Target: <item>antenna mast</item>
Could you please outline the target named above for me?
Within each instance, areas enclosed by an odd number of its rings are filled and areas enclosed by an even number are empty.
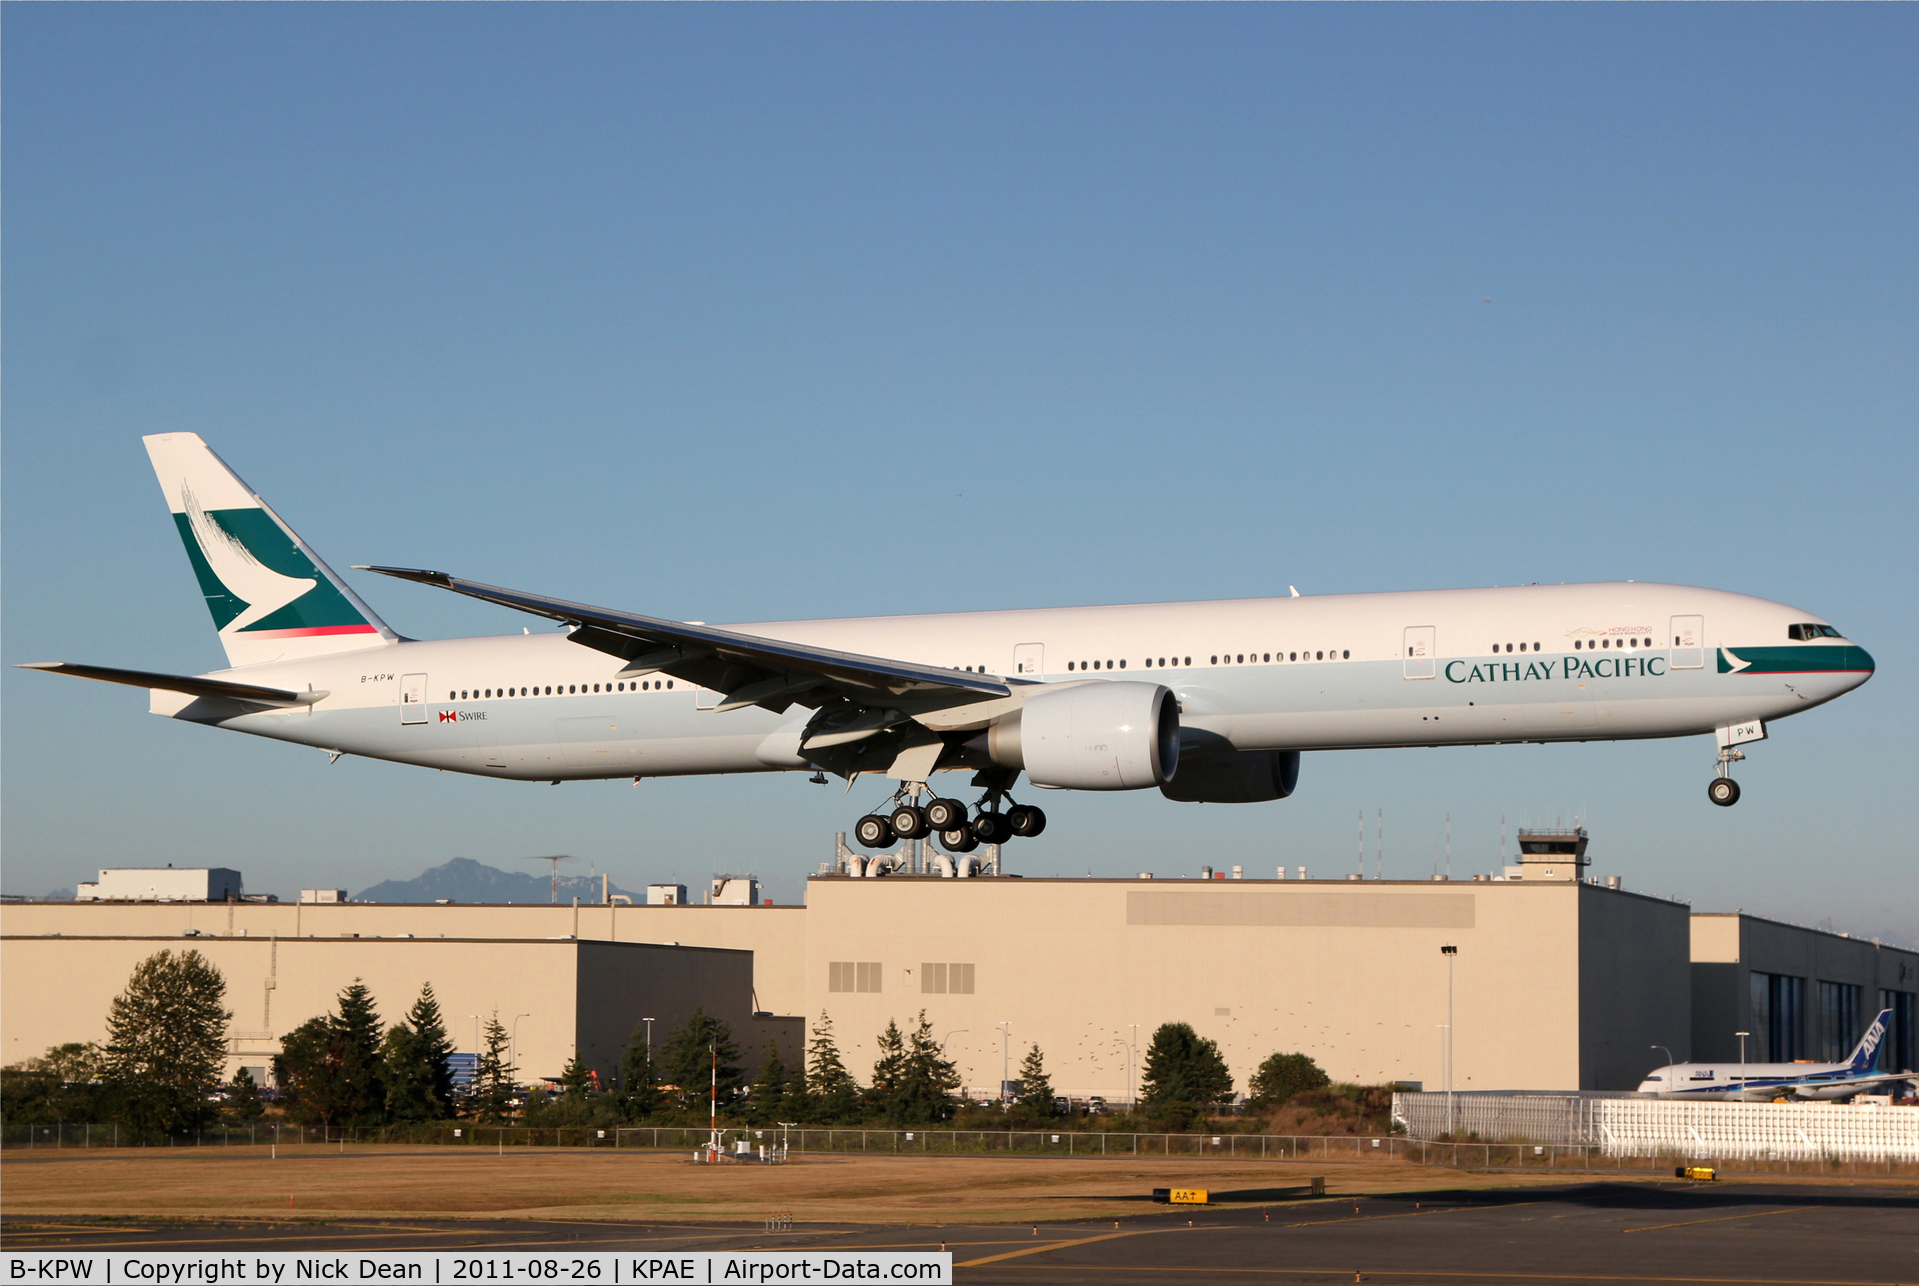
[[[560,862],[574,860],[570,855],[562,854],[558,855],[546,855],[529,857],[523,860],[544,861],[550,862],[552,871],[551,892],[551,901],[557,905],[557,869]]]

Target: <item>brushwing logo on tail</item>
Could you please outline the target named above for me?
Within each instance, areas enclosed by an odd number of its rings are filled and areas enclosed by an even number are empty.
[[[182,511],[173,515],[217,628],[225,637],[241,633],[256,637],[296,637],[377,632],[377,628],[333,585],[264,509],[255,507],[208,510],[184,480],[179,489]]]
[[[181,486],[187,524],[211,573],[229,598],[241,605],[242,610],[218,626],[224,630],[243,630],[302,597],[318,585],[318,577],[302,579],[285,575],[265,566],[246,545],[205,511],[189,485]]]

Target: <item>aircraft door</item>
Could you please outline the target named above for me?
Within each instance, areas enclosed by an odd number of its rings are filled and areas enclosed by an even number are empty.
[[[1037,680],[1044,673],[1043,644],[1037,643],[1016,644],[1014,655],[1013,676]]]
[[[1670,664],[1672,668],[1703,668],[1705,664],[1705,651],[1703,637],[1703,616],[1692,615],[1688,616],[1675,616],[1671,618],[1672,651]]]
[[[402,677],[400,694],[401,710],[401,723],[406,724],[422,724],[427,722],[427,712],[426,708],[427,678],[426,674],[410,674]]]
[[[1404,663],[1403,676],[1407,680],[1436,678],[1436,626],[1405,627],[1404,634]]]

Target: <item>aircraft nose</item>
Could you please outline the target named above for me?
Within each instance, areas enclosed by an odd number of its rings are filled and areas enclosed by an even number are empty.
[[[1849,679],[1847,686],[1848,690],[1862,685],[1874,675],[1876,667],[1874,660],[1866,650],[1855,645],[1849,648],[1850,655],[1848,659]]]

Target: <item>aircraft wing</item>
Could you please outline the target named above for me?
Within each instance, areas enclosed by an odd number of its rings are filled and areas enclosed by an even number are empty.
[[[200,697],[221,698],[274,707],[310,706],[330,694],[323,690],[295,691],[218,679],[164,674],[62,662],[20,664],[16,667],[92,679],[142,688],[178,692]]]
[[[623,659],[628,675],[661,672],[723,694],[717,712],[758,704],[778,712],[794,703],[814,708],[840,699],[863,708],[888,707],[917,712],[1013,697],[1015,685],[995,676],[839,651],[565,601],[466,580],[436,571],[356,564],[355,568],[417,582],[575,625],[571,641]]]

